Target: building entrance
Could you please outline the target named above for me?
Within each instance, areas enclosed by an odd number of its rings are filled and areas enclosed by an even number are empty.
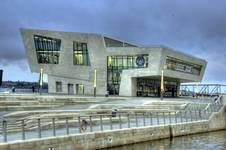
[[[137,96],[152,97],[160,97],[160,79],[141,78],[137,78]],[[172,81],[169,79],[164,81],[164,91],[165,89],[164,96],[167,97],[177,97],[177,85],[178,85],[177,81]]]

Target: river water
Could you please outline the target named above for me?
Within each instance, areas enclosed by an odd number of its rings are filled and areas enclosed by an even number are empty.
[[[200,134],[191,135],[179,137],[177,137],[170,139],[166,139],[151,141],[140,143],[123,146],[119,147],[111,148],[111,150],[226,150],[226,130],[221,130],[223,131],[212,132]]]

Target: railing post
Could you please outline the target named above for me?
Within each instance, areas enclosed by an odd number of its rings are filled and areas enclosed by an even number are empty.
[[[158,112],[156,112],[157,120],[157,125],[159,125],[159,119]]]
[[[165,113],[163,112],[164,125],[166,124],[165,119]]]
[[[38,120],[38,136],[40,139],[42,135],[41,134],[41,121],[39,117]]]
[[[137,128],[138,126],[138,122],[137,113],[135,113],[136,126]]]
[[[143,126],[145,126],[146,125],[145,120],[145,115],[146,114],[142,113],[143,117]]]
[[[110,124],[110,129],[112,130],[113,129],[112,122],[112,115],[109,116]]]
[[[121,129],[122,128],[121,119],[121,114],[119,114],[119,128]]]
[[[22,131],[22,140],[25,140],[25,127],[24,120],[21,121]]]
[[[128,112],[127,116],[128,120],[128,128],[130,128],[130,116]]]
[[[190,119],[191,117],[190,121],[192,122],[193,120],[192,116],[193,118],[192,113],[192,111],[190,109],[189,113],[190,111]]]
[[[150,125],[153,125],[152,113],[150,113]]]
[[[100,128],[102,132],[103,130],[103,126],[102,115],[100,115]]]
[[[187,111],[183,112],[185,113],[186,122],[188,122]]]
[[[68,118],[66,118],[66,130],[67,136],[69,133],[69,129]]]
[[[3,134],[4,142],[7,142],[7,121],[5,120],[3,120],[2,125],[3,130]]]
[[[94,131],[93,130],[92,125],[92,116],[89,116],[89,118],[90,124],[89,122],[90,126],[90,132]]]
[[[55,118],[52,118],[52,122],[53,130],[53,136],[56,136],[56,132],[55,123]]]
[[[80,127],[81,123],[81,119],[79,115],[78,118],[78,123],[79,133],[81,133],[81,125]]]
[[[181,124],[183,122],[182,119],[182,112],[180,110],[180,118]]]

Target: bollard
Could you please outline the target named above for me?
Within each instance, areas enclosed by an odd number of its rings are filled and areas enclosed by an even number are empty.
[[[69,129],[68,118],[66,118],[66,130],[67,136],[69,133]]]
[[[55,123],[55,118],[52,118],[52,122],[53,130],[53,136],[56,136],[56,132]]]
[[[137,128],[139,124],[138,123],[137,113],[135,113],[136,125]]]
[[[156,113],[157,121],[157,125],[159,125],[159,119],[158,112]]]
[[[119,114],[119,128],[121,129],[122,128],[121,119],[121,114]]]
[[[128,120],[128,128],[130,128],[130,116],[128,112],[127,116]]]
[[[81,123],[80,116],[78,116],[78,123],[79,133],[81,133],[81,126],[80,128]]]
[[[93,130],[92,125],[92,116],[89,116],[89,118],[90,124],[89,122],[90,126],[90,132],[94,131]]]
[[[163,114],[164,124],[165,126],[165,113],[163,111]]]
[[[171,125],[171,113],[169,111],[169,122]]]
[[[110,129],[112,130],[113,129],[112,122],[112,115],[109,116],[110,124]]]
[[[25,140],[25,127],[24,120],[21,121],[22,131],[22,140]]]
[[[38,136],[40,139],[42,135],[41,134],[41,121],[39,117],[38,122]]]
[[[103,131],[103,126],[102,115],[100,115],[100,130]]]
[[[5,120],[3,120],[2,125],[3,130],[3,134],[4,142],[7,142],[7,121]]]
[[[143,117],[143,126],[145,126],[146,125],[145,120],[145,115],[146,114],[142,113]]]

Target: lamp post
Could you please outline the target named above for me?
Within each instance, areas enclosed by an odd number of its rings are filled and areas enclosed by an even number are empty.
[[[43,84],[43,69],[41,65],[40,69],[40,73],[39,82],[39,92],[41,96],[41,91]]]
[[[94,90],[94,97],[96,97],[96,69],[94,69],[94,86],[93,84]]]
[[[161,93],[160,97],[162,101],[163,100],[164,88],[164,71],[162,69],[161,74],[161,92],[160,95]]]

